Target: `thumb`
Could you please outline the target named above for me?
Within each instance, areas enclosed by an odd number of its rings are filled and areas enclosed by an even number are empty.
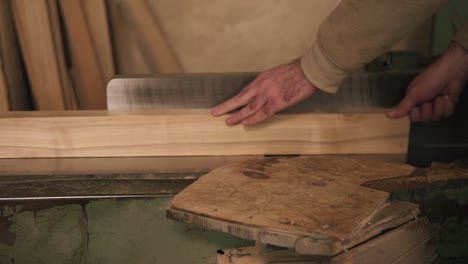
[[[403,99],[398,105],[387,111],[387,116],[391,118],[397,118],[402,117],[406,115],[412,110],[415,105],[413,100],[412,99],[412,98],[407,95]]]

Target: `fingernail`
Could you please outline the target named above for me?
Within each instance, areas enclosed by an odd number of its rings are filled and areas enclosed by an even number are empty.
[[[396,115],[396,111],[392,110],[390,110],[386,112],[387,114],[387,116],[392,117],[394,117]]]

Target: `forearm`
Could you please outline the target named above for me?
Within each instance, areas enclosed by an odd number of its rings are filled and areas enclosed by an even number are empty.
[[[388,50],[405,35],[409,33],[438,10],[446,0],[426,0],[422,1],[406,0],[343,0],[341,4],[333,11],[321,25],[315,43],[301,59],[301,65],[304,73],[311,83],[320,89],[329,92],[336,92],[342,81],[348,74],[362,70],[365,65]],[[466,40],[466,34],[460,37],[461,41]]]

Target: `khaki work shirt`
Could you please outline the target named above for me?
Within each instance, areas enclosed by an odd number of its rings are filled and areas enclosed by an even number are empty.
[[[310,82],[320,89],[332,93],[337,91],[342,81],[348,74],[362,71],[365,65],[387,51],[405,35],[413,31],[445,4],[448,0],[343,0],[335,10],[322,22],[315,42],[312,46],[301,58],[301,65],[305,75]],[[453,40],[468,50],[468,20],[466,22]]]

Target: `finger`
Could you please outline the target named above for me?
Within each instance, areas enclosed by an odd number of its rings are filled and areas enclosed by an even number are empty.
[[[432,119],[433,113],[433,107],[431,102],[426,102],[428,103],[425,103],[420,107],[421,111],[421,121],[424,122],[428,122]]]
[[[253,86],[248,86],[243,89],[246,91],[243,91],[234,97],[214,108],[211,112],[213,116],[219,116],[225,114],[234,110],[249,103],[250,100],[254,97],[256,93],[256,89],[252,89]]]
[[[415,107],[411,110],[410,115],[410,120],[413,122],[420,122],[421,120],[420,108],[419,107]]]
[[[269,103],[267,103],[262,107],[253,115],[243,120],[242,123],[243,125],[248,126],[256,124],[263,121],[272,116],[275,112],[271,104]]]
[[[398,118],[408,114],[414,107],[415,105],[414,100],[409,96],[405,96],[401,102],[398,105],[387,111],[387,116],[391,117],[392,118]]]
[[[449,96],[444,96],[444,110],[443,115],[444,117],[448,117],[452,115],[454,112],[455,104]]]
[[[238,112],[226,119],[226,124],[230,126],[237,124],[243,120],[244,119],[251,116],[257,112],[266,102],[266,100],[259,99],[259,96],[255,96],[252,100],[248,105],[243,108]]]
[[[436,121],[441,119],[444,115],[445,107],[445,101],[444,96],[437,96],[439,97],[435,98],[433,106],[433,113],[432,120]]]

